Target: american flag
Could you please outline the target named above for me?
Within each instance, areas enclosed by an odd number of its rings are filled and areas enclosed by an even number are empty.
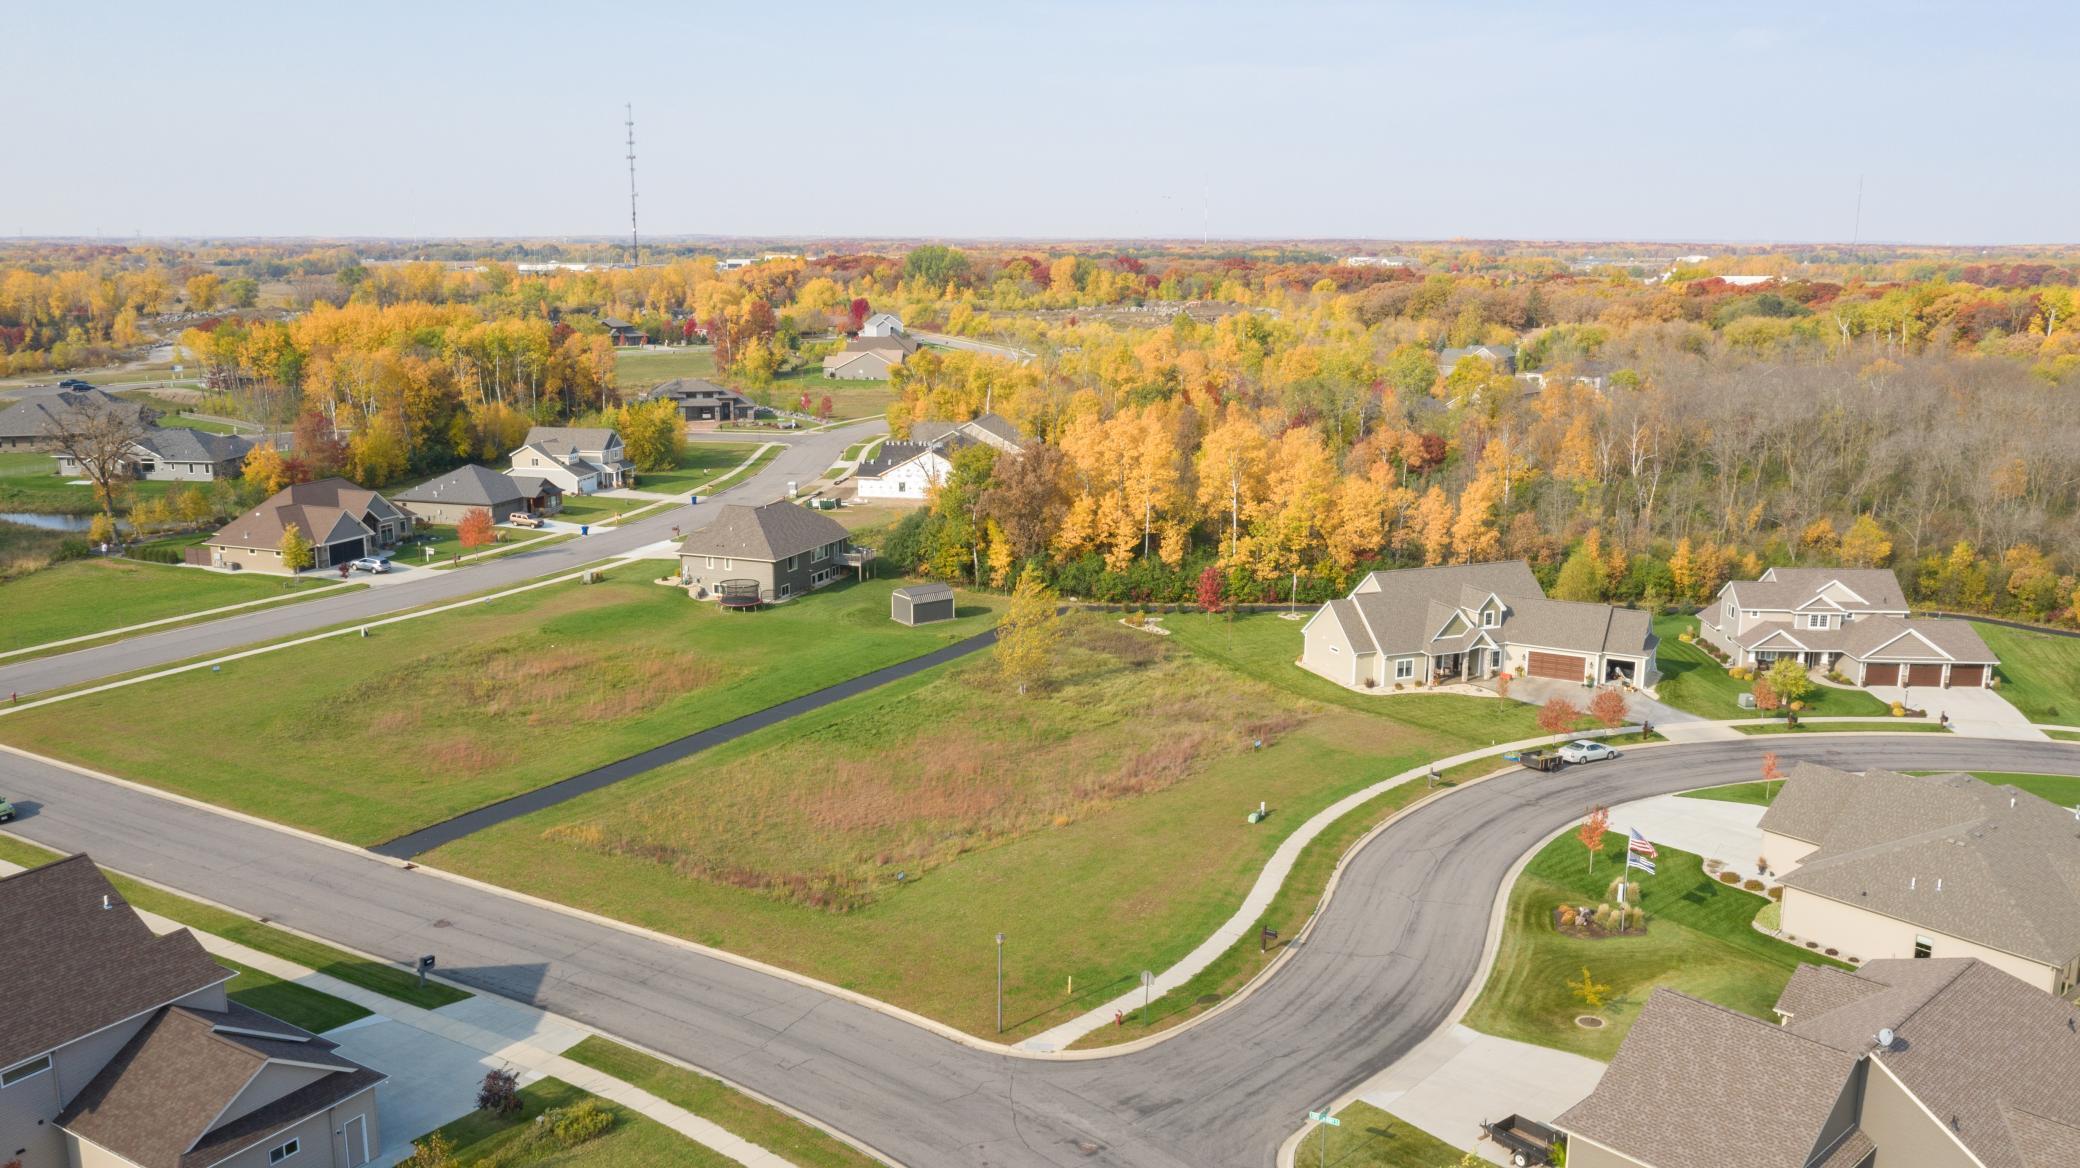
[[[1653,846],[1635,827],[1629,830],[1628,852],[1641,854],[1651,859],[1659,855]]]

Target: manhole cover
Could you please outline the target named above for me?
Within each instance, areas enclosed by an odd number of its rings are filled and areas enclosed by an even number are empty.
[[[438,919],[432,923],[432,927],[438,929],[447,928],[452,926],[452,922],[447,919]]]
[[[1600,1029],[1606,1025],[1606,1020],[1602,1017],[1590,1015],[1584,1015],[1575,1017],[1576,1026],[1586,1029]]]

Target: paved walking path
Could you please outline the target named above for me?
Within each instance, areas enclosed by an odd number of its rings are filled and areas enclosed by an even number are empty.
[[[475,1110],[475,1092],[485,1071],[505,1067],[519,1072],[523,1083],[551,1076],[640,1113],[749,1168],[793,1168],[789,1161],[649,1092],[562,1056],[594,1031],[567,1019],[500,997],[479,995],[430,1011],[200,930],[190,930],[209,953],[364,1008],[370,1015],[327,1032],[344,1055],[391,1077],[377,1092],[378,1124],[384,1145],[371,1162],[384,1168],[413,1153],[412,1140]],[[157,914],[134,910],[158,934],[189,927]],[[21,866],[0,860],[0,875],[21,871]]]

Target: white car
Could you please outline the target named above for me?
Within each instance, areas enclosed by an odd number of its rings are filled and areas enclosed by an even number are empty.
[[[1559,754],[1563,761],[1572,764],[1577,764],[1619,757],[1619,752],[1600,742],[1589,740],[1577,740],[1560,747]]]
[[[353,571],[383,574],[390,571],[390,566],[388,560],[375,557],[363,557],[353,561],[352,566]]]

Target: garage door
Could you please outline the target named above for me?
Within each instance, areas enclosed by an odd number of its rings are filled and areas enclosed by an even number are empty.
[[[1943,667],[1939,664],[1913,664],[1908,666],[1906,682],[1911,686],[1937,686],[1941,684]]]
[[[1950,675],[1950,686],[1983,686],[1985,665],[1952,665]]]
[[[1587,659],[1579,656],[1532,651],[1528,654],[1527,671],[1529,675],[1568,681],[1580,681],[1586,674]]]
[[[326,564],[333,567],[352,562],[366,554],[366,538],[340,542],[327,545],[328,555]]]
[[[1898,684],[1900,668],[1897,663],[1879,664],[1874,663],[1866,666],[1863,675],[1863,684],[1867,686],[1892,686]]]

